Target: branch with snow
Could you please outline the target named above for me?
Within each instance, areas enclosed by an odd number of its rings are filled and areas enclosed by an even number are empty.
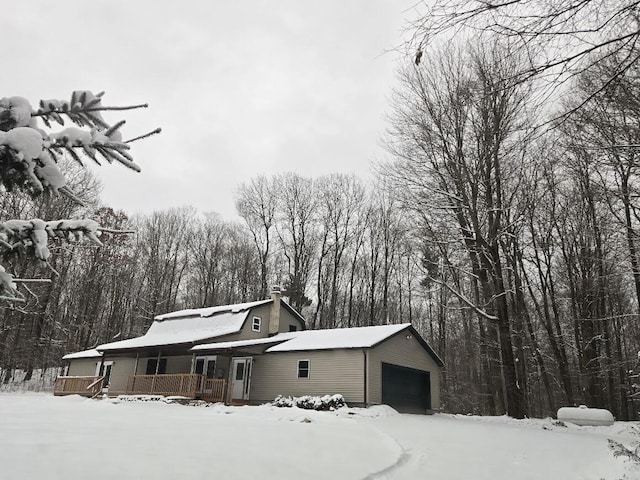
[[[50,257],[50,252],[48,244],[50,238],[63,238],[69,241],[81,241],[86,237],[92,243],[98,246],[103,246],[98,237],[103,230],[97,222],[89,219],[44,221],[40,219],[32,219],[30,220],[10,220],[0,223],[0,244],[6,248],[13,250],[22,247],[32,247],[35,257],[46,262]],[[106,229],[112,233],[111,229]]]
[[[77,201],[73,194],[66,186],[66,178],[58,167],[58,159],[66,153],[84,167],[83,157],[87,157],[99,164],[101,158],[109,163],[118,162],[135,171],[141,171],[129,153],[131,141],[159,133],[160,128],[123,143],[120,129],[125,123],[124,119],[111,126],[102,117],[101,110],[125,110],[148,107],[144,104],[122,107],[106,107],[101,104],[102,93],[95,95],[89,91],[74,91],[70,101],[52,100],[40,100],[40,109],[34,110],[27,99],[20,97],[0,98],[0,181],[7,190],[24,189],[35,196],[44,192],[53,194],[62,193]],[[54,121],[63,126],[65,117],[78,126],[66,128],[58,132],[48,132],[38,127],[38,117],[49,129]]]
[[[101,112],[108,110],[128,110],[147,107],[146,104],[118,107],[109,107],[101,105],[103,92],[94,95],[91,91],[73,91],[70,100],[41,100],[36,111],[28,100],[19,96],[0,98],[0,191],[24,190],[32,196],[43,194],[62,194],[81,204],[67,185],[67,179],[57,163],[63,155],[68,155],[84,167],[83,158],[88,158],[100,165],[103,159],[109,163],[118,162],[135,171],[141,171],[129,152],[131,142],[160,133],[160,128],[123,142],[120,129],[125,123],[124,119],[112,125],[106,122]],[[49,241],[54,238],[63,238],[68,241],[81,241],[86,237],[93,245],[103,246],[98,237],[102,232],[119,233],[129,233],[101,227],[98,223],[91,219],[45,221],[41,219],[0,221],[0,252],[25,248],[38,259],[48,263],[50,256]],[[0,264],[0,301],[25,302],[25,297],[17,290],[17,284],[25,281],[15,278]],[[50,130],[54,123],[64,126],[66,119],[77,126],[70,126],[56,132],[38,128],[38,118]]]

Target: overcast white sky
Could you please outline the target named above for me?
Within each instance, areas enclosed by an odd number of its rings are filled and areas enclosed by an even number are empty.
[[[233,193],[239,184],[257,174],[293,171],[312,177],[334,172],[353,172],[367,178],[371,160],[383,155],[380,143],[399,54],[383,52],[400,44],[405,19],[415,18],[414,0],[232,1],[101,1],[1,0],[0,27],[3,40],[2,72],[0,97],[17,95],[29,98],[34,105],[42,98],[68,98],[73,89],[106,90],[103,105],[120,105],[149,102],[150,108],[141,111],[104,114],[107,120],[129,119],[123,130],[125,139],[162,126],[163,134],[134,144],[131,152],[144,171],[139,175],[119,165],[108,165],[97,170],[104,185],[103,199],[111,206],[135,213],[193,204],[200,212],[215,211],[230,219],[235,216]]]

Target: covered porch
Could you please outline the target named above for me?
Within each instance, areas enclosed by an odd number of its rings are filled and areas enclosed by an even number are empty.
[[[211,402],[226,402],[227,380],[223,379],[208,378],[201,374],[154,374],[152,375],[129,375],[126,391],[113,393],[131,395],[149,395],[178,396],[191,399],[199,399]],[[54,386],[54,396],[77,395],[94,398],[102,394],[109,394],[108,389],[103,389],[105,379],[101,376],[61,376],[56,379]]]
[[[227,379],[208,378],[204,375],[200,374],[153,374],[151,375],[133,375],[129,376],[126,392],[127,395],[149,395],[178,396],[193,399],[199,399],[210,402],[225,402],[227,391]]]
[[[69,371],[66,377],[58,377],[54,391],[54,395],[65,395],[78,394],[90,397],[126,395],[150,395],[171,396],[208,401],[241,404],[250,400],[251,379],[254,360],[264,353],[265,349],[283,339],[261,338],[257,339],[214,343],[203,345],[168,345],[157,347],[103,351],[80,362],[76,361],[73,373]],[[79,365],[85,365],[79,373]],[[88,376],[90,372],[95,372],[94,376]],[[85,377],[74,376],[80,373]]]

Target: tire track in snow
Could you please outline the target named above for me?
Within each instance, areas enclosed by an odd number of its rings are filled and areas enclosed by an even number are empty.
[[[388,442],[394,445],[400,450],[400,454],[394,463],[376,472],[370,474],[363,478],[363,480],[379,480],[391,478],[404,469],[404,467],[417,462],[417,458],[414,458],[412,451],[404,448],[396,439],[374,427],[370,427],[380,435],[387,438]]]

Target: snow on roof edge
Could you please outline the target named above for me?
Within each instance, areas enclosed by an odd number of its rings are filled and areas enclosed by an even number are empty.
[[[88,350],[67,354],[62,357],[63,360],[67,360],[83,358],[97,358],[102,356],[102,353],[94,348]]]
[[[208,317],[215,314],[229,311],[235,313],[250,309],[271,302],[271,299],[266,299],[264,300],[235,304],[201,308],[199,309],[186,309],[162,314],[154,317],[154,321],[162,321],[167,319],[185,317],[194,317],[192,316]]]

